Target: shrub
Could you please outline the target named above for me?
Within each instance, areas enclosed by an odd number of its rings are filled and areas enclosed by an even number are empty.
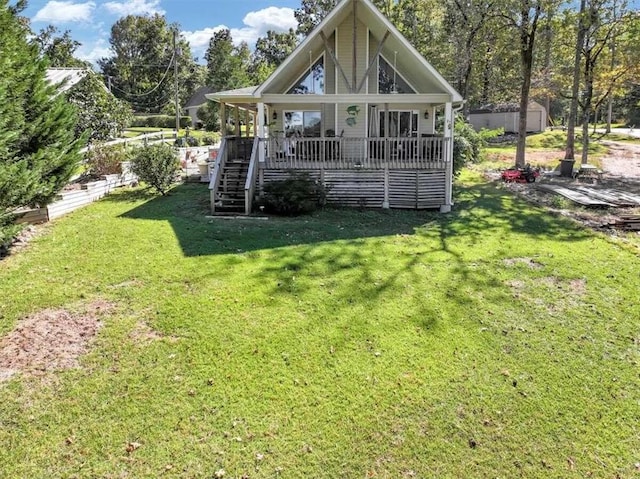
[[[24,228],[25,225],[21,224],[14,224],[15,215],[7,215],[5,216],[0,216],[0,259],[7,255],[10,246],[11,246],[15,239]]]
[[[181,147],[193,147],[200,146],[200,142],[198,138],[192,136],[186,137],[183,136],[176,139],[174,143],[174,146]]]
[[[113,174],[118,174],[122,172],[121,163],[129,160],[129,153],[124,145],[119,145],[107,146],[99,144],[92,148],[87,152],[85,157],[86,173],[89,176],[98,178],[104,175]]]
[[[454,130],[453,153],[453,174],[458,175],[466,163],[475,163],[481,161],[481,149],[486,143],[482,135],[476,132],[470,124],[461,119],[456,119]]]
[[[264,188],[264,194],[260,202],[267,212],[284,215],[295,215],[308,213],[312,212],[326,204],[326,187],[319,182],[311,178],[308,173],[293,173],[291,177],[284,180],[276,181],[267,184]]]
[[[163,195],[166,195],[170,187],[174,182],[180,167],[178,159],[172,147],[163,143],[141,147],[136,151],[131,161],[131,171],[139,177],[139,179],[154,188]]]
[[[212,133],[211,135],[207,135],[202,138],[202,144],[205,145],[213,145],[217,144],[220,140],[220,134],[218,133]]]

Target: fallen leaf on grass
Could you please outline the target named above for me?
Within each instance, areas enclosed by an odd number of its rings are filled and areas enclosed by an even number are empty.
[[[136,450],[142,446],[142,444],[137,442],[129,442],[126,447],[126,451],[129,453],[130,453]]]

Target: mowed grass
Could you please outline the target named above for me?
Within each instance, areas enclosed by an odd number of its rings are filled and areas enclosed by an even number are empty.
[[[178,186],[168,198],[155,198],[140,190],[123,191],[51,224],[28,249],[0,262],[0,333],[10,332],[20,318],[44,308],[75,308],[100,297],[117,305],[79,368],[40,378],[18,377],[0,387],[0,477],[206,477],[248,478],[374,477],[507,478],[637,477],[640,458],[640,308],[638,300],[640,259],[628,249],[519,201],[495,186],[468,174],[457,187],[455,212],[447,215],[426,212],[327,210],[305,218],[234,221],[206,219],[208,190],[201,185]],[[157,339],[136,333],[145,324],[161,335]]]

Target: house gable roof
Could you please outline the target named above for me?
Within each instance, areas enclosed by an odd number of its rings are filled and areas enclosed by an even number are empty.
[[[213,89],[207,86],[204,86],[197,89],[192,95],[187,102],[183,107],[185,109],[195,107],[199,107],[207,103],[207,99],[205,95],[209,93],[213,93]]]
[[[88,69],[84,68],[48,68],[46,72],[46,81],[52,85],[56,85],[59,93],[63,93],[69,90],[79,83],[90,73]]]
[[[259,98],[263,93],[270,92],[277,93],[272,88],[283,89],[281,85],[288,84],[291,80],[291,71],[299,72],[309,63],[309,51],[314,58],[324,50],[324,43],[322,39],[321,32],[329,39],[334,31],[353,11],[353,3],[357,1],[357,16],[361,23],[365,25],[376,38],[382,39],[387,31],[390,33],[382,49],[382,54],[388,59],[394,59],[394,52],[398,52],[397,59],[397,69],[418,89],[418,93],[448,93],[453,101],[462,101],[462,97],[408,41],[386,17],[368,0],[342,0],[304,40],[293,52],[253,94]]]

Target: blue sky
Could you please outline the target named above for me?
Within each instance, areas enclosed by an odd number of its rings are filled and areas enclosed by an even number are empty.
[[[56,25],[61,31],[70,30],[73,38],[83,44],[76,53],[80,58],[93,61],[110,54],[108,40],[111,26],[121,17],[130,14],[164,14],[169,22],[180,23],[183,34],[191,44],[193,54],[202,60],[209,40],[215,31],[225,27],[230,28],[235,41],[246,41],[253,46],[257,38],[264,35],[268,30],[284,31],[297,26],[292,11],[300,6],[300,0],[30,0],[24,15],[31,19],[32,29],[36,32],[50,24]]]

